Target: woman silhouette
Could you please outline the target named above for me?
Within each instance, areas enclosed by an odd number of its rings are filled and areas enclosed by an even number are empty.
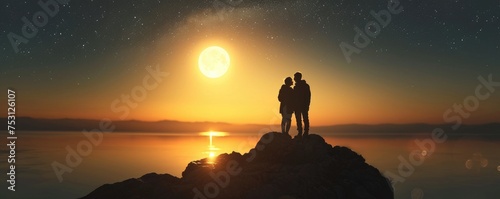
[[[292,101],[293,99],[293,90],[290,86],[294,83],[293,82],[291,77],[287,77],[286,79],[285,77],[284,83],[281,87],[279,91],[278,99],[281,103],[280,104],[280,112],[282,116],[282,120],[281,125],[282,133],[286,135],[289,135],[289,131],[291,126],[291,117],[293,113]]]

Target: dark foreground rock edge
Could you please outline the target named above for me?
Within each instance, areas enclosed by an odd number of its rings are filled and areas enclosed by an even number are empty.
[[[272,132],[262,136],[256,146],[247,153],[242,154],[234,152],[230,154],[222,154],[217,157],[214,164],[210,164],[207,159],[197,160],[188,164],[181,178],[166,174],[149,173],[139,178],[134,178],[112,184],[104,184],[81,199],[107,199],[111,198],[130,199],[157,199],[161,198],[178,199],[206,199],[210,198],[231,199],[319,199],[323,198],[334,199],[366,199],[370,198],[383,199],[393,199],[394,195],[390,182],[374,167],[366,163],[364,158],[360,155],[346,147],[337,146],[333,147],[324,140],[321,136],[313,134],[301,139],[289,137],[280,133]]]

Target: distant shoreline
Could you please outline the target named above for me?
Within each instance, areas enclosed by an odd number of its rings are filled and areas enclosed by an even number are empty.
[[[318,132],[327,135],[332,134],[336,134],[337,136],[354,134],[358,135],[365,134],[390,135],[429,133],[435,128],[441,128],[447,131],[451,134],[468,135],[500,135],[500,123],[493,123],[469,125],[464,125],[457,131],[451,131],[451,125],[445,124],[433,124],[418,123],[414,124],[378,124],[374,125],[368,124],[349,124],[325,126],[315,126],[311,127],[311,132]],[[234,124],[219,122],[184,122],[167,120],[152,122],[133,120],[128,120],[124,121],[112,121],[116,127],[115,132],[137,132],[160,133],[175,133],[216,131],[242,133],[258,133],[262,131],[270,131],[279,129],[279,125],[243,124]],[[17,117],[17,130],[22,131],[77,131],[98,129],[100,120],[80,119],[42,119],[27,117]]]

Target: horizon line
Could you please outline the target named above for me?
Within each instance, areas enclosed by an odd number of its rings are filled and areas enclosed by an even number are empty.
[[[217,121],[185,121],[172,119],[150,120],[131,119],[123,120],[118,119],[114,120],[110,119],[110,121],[115,122],[128,122],[132,121],[141,122],[149,122],[153,123],[158,122],[169,122],[192,123],[214,123],[232,125],[257,125],[261,126],[270,125],[270,124],[242,123],[236,123]],[[319,125],[314,127],[328,127],[337,126],[360,125],[379,126],[384,125],[424,125],[439,126],[454,125],[447,123],[430,123],[422,122],[400,123],[392,123],[389,122],[385,123],[351,123],[335,124]],[[98,119],[94,118],[71,118],[67,117],[57,118],[31,117],[33,116],[17,116],[16,119],[23,118],[35,119],[46,120],[92,120],[99,121],[105,119],[105,118]],[[500,124],[500,121],[491,121],[493,122],[473,123],[462,123],[462,125],[471,126],[476,126],[496,124]],[[278,124],[271,124],[272,125],[280,125]],[[5,116],[0,118],[6,118]]]

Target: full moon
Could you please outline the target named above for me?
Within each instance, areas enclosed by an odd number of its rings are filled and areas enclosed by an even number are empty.
[[[220,77],[226,73],[228,69],[230,64],[230,60],[229,55],[226,50],[220,47],[216,46],[211,46],[202,51],[199,57],[198,63],[200,71],[206,76],[210,78],[216,78]]]

